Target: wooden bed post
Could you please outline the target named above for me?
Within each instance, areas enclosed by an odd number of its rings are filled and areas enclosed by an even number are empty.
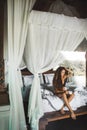
[[[46,118],[41,118],[39,122],[39,130],[46,130],[46,126],[48,125],[48,122]]]

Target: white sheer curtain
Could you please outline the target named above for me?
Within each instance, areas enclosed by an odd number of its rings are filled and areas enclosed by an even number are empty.
[[[30,97],[29,102],[29,116],[31,124],[32,129],[37,130],[38,130],[38,123],[39,119],[43,114],[42,107],[41,103],[42,103],[41,99],[40,86],[40,82],[38,77],[38,73],[41,73],[50,69],[58,65],[62,60],[62,58],[59,52],[62,50],[72,51],[76,49],[76,48],[84,38],[85,34],[87,34],[87,20],[80,20],[76,18],[64,16],[65,15],[61,15],[49,13],[36,11],[32,11],[30,15],[28,32],[27,41],[27,43],[25,49],[24,56],[26,65],[30,71],[34,74],[34,78],[33,83],[31,89]]]
[[[26,129],[25,117],[24,113],[22,97],[21,92],[22,82],[21,73],[19,69],[18,69],[21,62],[22,57],[24,49],[26,39],[28,24],[29,11],[31,10],[33,5],[35,1],[31,0],[8,0],[8,7],[7,5],[8,11],[8,52],[9,72],[8,70],[9,76],[8,82],[9,84],[10,105],[10,115],[9,126],[9,130],[26,130],[27,128]]]

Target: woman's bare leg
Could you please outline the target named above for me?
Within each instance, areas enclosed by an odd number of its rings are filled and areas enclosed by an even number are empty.
[[[71,115],[72,119],[76,119],[76,117],[70,105],[69,106],[69,102],[70,102],[72,98],[67,99],[67,97],[65,93],[63,93],[63,99],[65,103],[65,104],[68,108],[71,113]],[[69,100],[69,101],[68,102],[68,100]]]
[[[68,104],[74,97],[74,94],[71,94],[69,98],[66,100],[68,100]],[[65,106],[65,104],[64,104],[61,109],[60,112],[61,110],[61,114],[65,114],[65,111],[63,110]],[[66,94],[70,93],[68,92],[67,90]]]
[[[74,97],[74,93],[70,94],[70,97],[68,98],[68,102],[70,102]]]

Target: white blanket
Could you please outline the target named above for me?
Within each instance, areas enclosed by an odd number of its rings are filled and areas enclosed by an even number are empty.
[[[45,90],[44,97],[43,98],[45,99],[42,99],[42,103],[43,107],[42,106],[44,113],[47,112],[55,111],[60,110],[63,104],[62,98],[61,100],[59,97],[55,96],[53,96],[53,94],[47,90]],[[79,88],[81,89],[76,89],[74,93],[75,95],[75,96],[70,103],[71,106],[73,110],[78,110],[76,109],[82,106],[86,106],[87,102],[87,90],[83,89]],[[66,107],[64,107],[64,110],[68,110],[68,108]]]

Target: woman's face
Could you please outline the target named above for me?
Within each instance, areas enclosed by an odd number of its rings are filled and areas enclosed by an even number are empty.
[[[65,73],[65,72],[64,68],[61,72],[61,77],[64,77]]]

